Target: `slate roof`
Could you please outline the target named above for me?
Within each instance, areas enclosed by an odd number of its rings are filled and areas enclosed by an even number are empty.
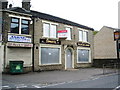
[[[28,11],[23,8],[18,7],[15,7],[11,8],[6,9],[12,11],[13,11],[21,13],[29,14],[33,16],[33,17],[40,18],[46,20],[52,21],[65,24],[73,26],[76,26],[80,28],[91,30],[93,31],[94,29],[80,24],[67,20],[62,18],[51,15],[40,12],[31,10],[29,11]]]

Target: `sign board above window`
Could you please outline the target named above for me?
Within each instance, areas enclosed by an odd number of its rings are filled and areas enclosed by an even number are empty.
[[[57,30],[58,36],[58,38],[67,38],[67,32],[69,31],[65,30],[59,30],[58,32]]]
[[[60,45],[62,43],[58,40],[54,40],[48,39],[40,39],[40,43],[45,44],[51,44]]]
[[[16,43],[8,42],[7,45],[9,47],[33,47],[33,44],[25,43]]]
[[[77,42],[78,47],[79,46],[86,47],[90,47],[90,44],[88,43],[81,42]]]
[[[29,37],[22,36],[12,35],[8,35],[8,41],[15,42],[20,42],[31,43],[31,38]]]

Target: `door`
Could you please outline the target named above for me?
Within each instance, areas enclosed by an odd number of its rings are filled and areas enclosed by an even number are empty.
[[[68,69],[72,68],[72,54],[71,49],[67,49],[66,56],[66,69]]]

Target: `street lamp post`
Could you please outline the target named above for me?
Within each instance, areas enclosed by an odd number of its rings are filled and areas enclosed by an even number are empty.
[[[120,31],[116,31],[115,33],[114,31],[114,40],[116,41],[116,45],[117,49],[116,47],[117,51],[117,62],[119,63],[120,62],[119,57],[119,45],[120,35]]]

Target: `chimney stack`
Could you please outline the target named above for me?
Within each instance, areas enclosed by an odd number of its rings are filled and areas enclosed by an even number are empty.
[[[32,0],[22,0],[22,8],[27,9],[25,10],[30,10],[31,4],[30,6],[30,1]]]
[[[6,0],[0,0],[0,9],[7,9],[8,1]]]

